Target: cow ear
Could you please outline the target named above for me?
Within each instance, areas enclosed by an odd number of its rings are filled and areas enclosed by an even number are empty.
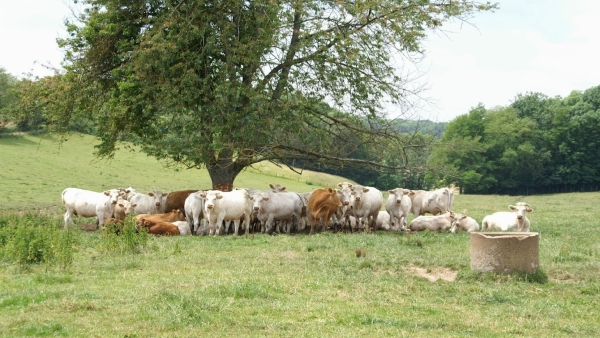
[[[223,197],[223,195],[219,194],[217,194],[216,197],[218,199],[222,199]]]
[[[137,204],[133,204],[131,205],[132,207],[133,208],[137,207]]]
[[[269,199],[269,197],[263,197],[263,200],[268,201]]]
[[[367,188],[363,188],[363,192],[366,193],[370,190]]]
[[[509,205],[508,208],[513,211],[515,211],[517,208],[513,205]]]
[[[106,196],[110,196],[110,191],[105,191],[103,192]]]
[[[153,197],[154,195],[154,193],[152,192],[148,192],[148,195]]]
[[[527,209],[527,212],[533,212],[533,209],[531,207],[527,207],[526,211]]]
[[[281,192],[286,191],[286,187],[281,187],[280,190],[283,191]]]
[[[395,193],[395,191],[393,190],[388,190],[388,193],[391,195]]]
[[[118,206],[121,206],[119,207],[124,208],[124,205],[121,203],[119,203]]]
[[[269,184],[269,186],[271,189],[275,189],[273,185],[274,184]]]
[[[409,195],[415,195],[416,193],[414,191],[410,190]]]
[[[342,183],[338,183],[337,185],[338,187],[342,187]]]

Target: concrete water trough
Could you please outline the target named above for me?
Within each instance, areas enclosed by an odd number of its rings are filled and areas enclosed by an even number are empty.
[[[474,271],[491,272],[518,272],[533,273],[539,269],[539,233],[535,232],[472,232],[471,237],[470,251],[471,257],[471,268]]]

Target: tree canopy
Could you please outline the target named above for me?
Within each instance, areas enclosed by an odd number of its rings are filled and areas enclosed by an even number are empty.
[[[66,131],[70,122],[85,119],[93,122],[101,144],[96,148],[99,156],[111,156],[123,140],[133,142],[149,155],[190,168],[207,167],[214,185],[225,183],[231,186],[237,174],[247,166],[266,160],[292,166],[299,160],[312,165],[406,168],[410,165],[406,149],[413,139],[400,135],[380,109],[385,100],[399,106],[408,103],[419,90],[397,63],[400,59],[410,60],[423,53],[421,42],[428,32],[438,30],[449,20],[469,20],[476,12],[493,10],[497,5],[470,1],[359,0],[355,1],[296,0],[287,1],[259,0],[178,1],[174,0],[81,0],[84,10],[77,18],[67,21],[68,37],[58,41],[67,53],[63,65],[67,71],[52,82],[64,101],[58,104],[48,101],[45,109],[50,127],[57,131]],[[378,155],[385,151],[397,153],[400,159],[392,165],[380,162]],[[349,156],[360,149],[368,149],[366,158],[357,159]]]
[[[598,190],[600,185],[600,160],[597,155],[600,136],[600,86],[587,89],[583,92],[575,91],[565,98],[555,97],[551,98],[539,93],[518,94],[510,106],[487,109],[481,104],[471,110],[468,114],[459,116],[448,124],[444,134],[429,160],[429,166],[444,168],[433,175],[447,184],[456,184],[466,193],[528,194],[550,192]]]

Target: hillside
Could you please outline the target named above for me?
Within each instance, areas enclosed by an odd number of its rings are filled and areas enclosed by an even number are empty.
[[[55,137],[47,135],[1,135],[0,140],[0,156],[2,163],[0,170],[0,188],[2,209],[10,209],[25,205],[46,206],[59,205],[61,191],[68,186],[98,191],[110,188],[131,186],[140,191],[162,190],[169,191],[211,187],[210,177],[205,169],[168,168],[162,163],[135,150],[120,149],[111,160],[98,159],[93,156],[95,140],[91,135],[75,135],[60,145]],[[287,168],[264,162],[241,173],[234,182],[234,186],[255,189],[268,189],[268,183],[281,184],[291,191],[306,192],[315,188],[332,187],[339,182],[348,180],[342,177],[304,170],[300,176]]]

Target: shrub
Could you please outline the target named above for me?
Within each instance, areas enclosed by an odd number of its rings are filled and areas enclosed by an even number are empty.
[[[74,230],[61,231],[61,223],[56,219],[50,217],[33,214],[25,214],[23,215],[14,215],[0,216],[0,256],[3,260],[23,266],[43,263],[52,264],[57,263],[63,268],[68,268],[71,264],[73,260],[74,245],[76,240]]]
[[[125,220],[123,225],[119,224],[107,224],[103,230],[102,239],[102,249],[109,252],[128,253],[137,253],[141,252],[141,249],[146,246],[148,239],[147,228],[142,228],[138,231],[134,222],[133,215],[129,215]]]

